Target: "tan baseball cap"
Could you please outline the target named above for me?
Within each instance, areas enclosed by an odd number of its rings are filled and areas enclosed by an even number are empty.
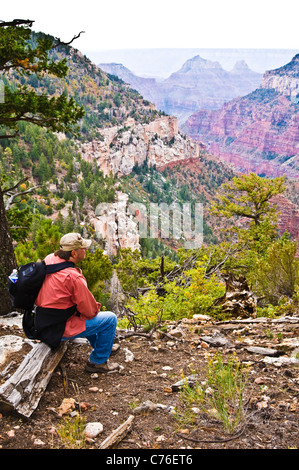
[[[79,233],[69,233],[65,235],[60,239],[60,248],[64,251],[69,251],[76,250],[80,248],[86,248],[90,247],[91,243],[91,240],[84,239]]]

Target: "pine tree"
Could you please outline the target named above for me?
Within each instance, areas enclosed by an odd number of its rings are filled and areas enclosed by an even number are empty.
[[[5,79],[4,102],[0,104],[0,112],[1,140],[17,136],[22,128],[22,121],[29,122],[52,131],[75,132],[74,126],[84,114],[83,108],[78,106],[72,98],[68,98],[65,94],[55,97],[49,97],[45,94],[38,94],[33,90],[28,88],[22,79],[16,90],[7,85],[8,81],[5,75],[17,70],[19,75],[39,78],[48,73],[60,78],[66,76],[67,72],[66,59],[57,62],[49,59],[48,52],[53,48],[61,44],[60,40],[54,45],[51,36],[39,35],[36,39],[36,46],[32,45],[31,37],[32,33],[31,28],[34,21],[26,20],[15,20],[0,23],[0,71]],[[1,300],[0,315],[7,314],[11,309],[11,303],[7,288],[7,278],[12,269],[16,267],[16,263],[10,230],[7,217],[4,199],[5,195],[16,189],[24,180],[19,181],[8,188],[7,178],[0,176],[0,294]]]

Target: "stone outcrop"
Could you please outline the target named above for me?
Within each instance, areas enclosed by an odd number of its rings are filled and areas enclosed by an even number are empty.
[[[170,164],[190,161],[198,161],[203,148],[202,144],[194,142],[189,138],[181,135],[178,129],[178,120],[174,117],[164,116],[154,121],[144,124],[136,123],[133,118],[128,119],[124,128],[114,127],[101,129],[101,139],[81,144],[81,154],[84,159],[90,162],[96,160],[97,164],[104,175],[112,174],[119,177],[131,173],[135,165],[141,166],[146,160],[149,166],[154,165],[161,169]],[[99,238],[105,240],[105,251],[109,257],[115,256],[119,248],[128,248],[140,250],[138,226],[135,220],[127,211],[128,195],[117,191],[118,200],[114,203],[105,203],[99,204],[91,221]]]
[[[251,171],[261,175],[276,177],[284,174],[290,178],[296,179],[299,175],[299,105],[298,70],[299,54],[289,64],[274,71],[268,72],[264,75],[262,86],[243,98],[237,98],[227,103],[219,110],[214,111],[202,110],[190,117],[183,129],[192,139],[202,141],[207,145],[209,152],[216,155],[233,166],[236,171],[247,173]]]
[[[117,194],[117,201],[114,203],[101,203],[96,207],[95,216],[91,221],[99,238],[105,240],[105,253],[111,258],[117,255],[118,248],[130,248],[133,250],[140,250],[139,237],[137,224],[131,216],[127,214],[128,195],[118,191]]]
[[[274,89],[278,92],[287,96],[294,102],[298,102],[299,86],[299,54],[297,54],[290,63],[285,66],[275,70],[266,71],[262,78],[261,88],[271,89],[270,88]]]
[[[149,165],[155,165],[159,167],[174,161],[178,161],[190,158],[198,158],[203,145],[181,135],[178,131],[178,120],[174,117],[168,116],[164,116],[154,121],[144,124],[136,123],[133,118],[128,119],[124,128],[114,127],[101,129],[102,138],[81,144],[81,150],[82,156],[85,160],[90,161],[96,160],[99,167],[105,175],[113,174],[118,176],[130,174],[135,165],[142,165],[146,159]]]

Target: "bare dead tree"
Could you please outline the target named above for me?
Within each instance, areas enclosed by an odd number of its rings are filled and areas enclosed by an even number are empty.
[[[19,186],[28,180],[28,178],[24,178],[18,182],[13,186],[9,188],[2,190],[2,193],[9,197],[7,201],[5,206],[5,210],[8,211],[9,209],[15,201],[16,198],[32,192],[38,188],[42,186],[41,185],[37,185],[29,188],[23,191],[16,191]]]

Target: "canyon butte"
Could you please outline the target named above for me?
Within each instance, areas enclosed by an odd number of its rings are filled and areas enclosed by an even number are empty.
[[[276,198],[276,202],[281,213],[279,223],[281,231],[288,230],[295,238],[299,238],[298,183],[299,169],[298,156],[299,134],[299,53],[289,63],[277,69],[265,72],[262,76],[251,71],[244,62],[238,62],[231,72],[225,72],[217,62],[207,61],[198,56],[187,61],[178,72],[174,73],[167,79],[159,83],[155,79],[138,77],[120,64],[100,64],[105,71],[121,78],[135,88],[160,109],[178,117],[178,128],[194,142],[206,149],[209,155],[214,155],[222,162],[229,165],[237,173],[255,172],[261,176],[274,177],[285,175],[289,182],[287,193]],[[184,122],[184,117],[195,107],[199,109]],[[181,160],[181,164],[187,168],[190,162]],[[158,167],[165,161],[157,159]],[[194,160],[189,169],[194,172]],[[176,160],[175,153],[168,162]]]
[[[290,63],[275,70],[265,72],[260,87],[243,97],[234,99],[226,103],[218,110],[200,110],[192,115],[181,128],[194,140],[204,142],[210,152],[232,165],[237,171],[247,173],[252,171],[260,175],[275,177],[283,175],[295,180],[299,177],[299,159],[298,155],[299,139],[299,54],[297,54]]]
[[[117,76],[137,90],[143,97],[156,105],[158,109],[178,118],[179,125],[183,124],[189,116],[199,109],[218,109],[226,102],[236,97],[245,95],[259,86],[262,79],[262,74],[253,71],[249,69],[245,61],[237,61],[235,65],[231,71],[224,70],[218,61],[206,60],[198,55],[186,61],[178,71],[173,73],[166,79],[145,78],[136,75],[121,64],[113,63],[99,64],[99,67],[106,72]]]

